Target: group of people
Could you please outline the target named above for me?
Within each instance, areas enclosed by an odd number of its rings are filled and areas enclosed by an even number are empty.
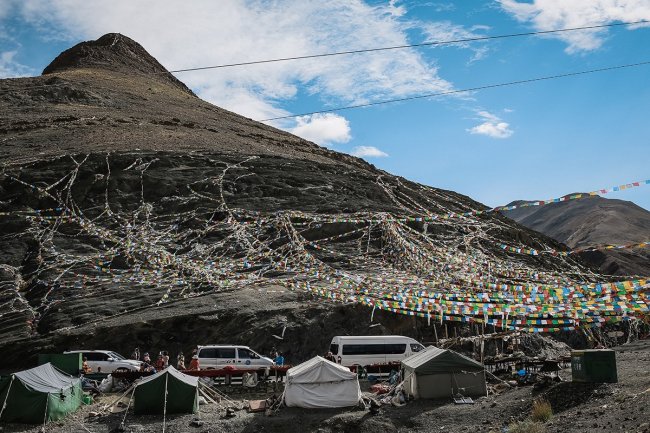
[[[166,351],[160,351],[156,360],[157,361],[152,361],[152,359],[148,352],[145,352],[141,360],[140,357],[140,351],[137,347],[132,354],[130,358],[142,362],[140,369],[141,372],[151,372],[153,373],[164,370],[170,366],[170,354]],[[191,360],[188,367],[185,365],[185,355],[181,352],[177,355],[176,362],[176,370],[199,370],[200,368],[196,347],[193,351]]]

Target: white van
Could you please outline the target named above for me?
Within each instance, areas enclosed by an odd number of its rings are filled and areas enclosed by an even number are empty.
[[[332,340],[330,347],[330,351],[338,362],[339,358],[341,364],[348,367],[357,365],[362,366],[366,366],[376,364],[385,364],[393,362],[399,362],[415,353],[424,349],[424,346],[417,341],[411,338],[402,336],[335,336]]]
[[[106,373],[111,373],[117,370],[139,371],[142,362],[134,360],[130,360],[115,352],[106,350],[73,350],[71,351],[65,351],[64,354],[69,354],[82,353],[82,357],[86,358],[87,362],[93,373],[99,372]]]
[[[201,370],[220,369],[229,365],[233,366],[239,369],[256,369],[265,368],[273,365],[274,361],[255,352],[247,346],[229,345],[210,345],[206,346],[198,346],[198,350],[199,366]]]

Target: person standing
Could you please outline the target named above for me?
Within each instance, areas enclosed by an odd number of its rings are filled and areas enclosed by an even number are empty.
[[[185,359],[183,353],[179,353],[177,357],[177,364],[176,368],[179,370],[185,370],[186,368],[185,363]]]
[[[192,359],[189,365],[189,370],[196,371],[200,370],[198,355],[194,355],[193,354]]]
[[[92,370],[87,361],[87,357],[83,357],[82,368],[83,374],[88,374],[92,372]]]
[[[158,358],[155,365],[157,371],[161,371],[165,368],[165,364],[162,352],[158,355]]]

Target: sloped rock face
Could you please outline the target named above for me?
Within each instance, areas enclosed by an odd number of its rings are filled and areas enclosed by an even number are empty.
[[[650,212],[628,201],[598,197],[590,197],[584,199],[554,203],[541,207],[526,207],[504,212],[504,215],[531,229],[541,232],[572,248],[587,247],[599,245],[622,245],[645,242],[650,238]],[[610,275],[650,275],[650,253],[647,248],[625,250],[584,252],[581,256],[598,267],[602,273]]]
[[[5,168],[0,184],[3,237],[0,241],[2,272],[0,299],[0,340],[4,366],[16,365],[27,354],[76,347],[109,347],[126,353],[135,345],[153,350],[188,350],[195,344],[222,342],[244,343],[269,351],[275,346],[297,360],[323,352],[334,334],[400,333],[433,342],[436,331],[425,321],[384,312],[372,313],[379,326],[369,327],[371,311],[364,307],[336,307],[305,294],[290,291],[284,282],[321,266],[366,276],[381,272],[382,264],[395,266],[396,272],[414,272],[412,263],[395,253],[388,227],[345,221],[365,214],[378,216],[404,213],[412,203],[429,202],[442,209],[460,211],[482,207],[475,202],[451,192],[422,187],[402,179],[368,171],[351,171],[347,166],[268,156],[255,157],[214,153],[124,152],[69,155]],[[511,260],[521,266],[553,273],[570,268],[564,262],[551,258],[520,256],[511,258],[493,243],[482,244],[476,226],[483,226],[504,241],[542,244],[548,240],[508,223],[503,217],[481,216],[470,225],[447,223],[430,226],[429,237],[445,244],[460,256],[465,250],[455,239],[474,240],[486,260],[495,264]],[[287,326],[286,341],[274,339]],[[306,266],[306,251],[318,261]],[[340,222],[319,223],[317,219],[340,218]],[[313,242],[335,238],[319,249]],[[422,231],[421,223],[412,227]]]
[[[61,53],[43,71],[43,75],[77,69],[96,69],[122,72],[127,71],[131,74],[141,74],[149,79],[158,80],[176,87],[189,94],[195,96],[190,89],[172,75],[138,43],[127,37],[118,33],[109,33],[94,41],[82,42]]]
[[[560,250],[562,245],[496,214],[457,216],[486,209],[483,205],[457,193],[419,185],[376,169],[362,160],[327,150],[287,133],[208,104],[193,95],[132,40],[112,34],[67,50],[47,68],[43,77],[0,81],[0,156],[4,162],[0,182],[0,369],[13,367],[43,351],[58,351],[68,348],[111,348],[128,354],[135,345],[148,350],[188,350],[195,344],[244,343],[269,352],[274,345],[296,361],[325,351],[333,335],[399,333],[432,342],[440,324],[355,305],[334,306],[304,289],[355,288],[359,301],[365,291],[390,285],[396,289],[434,283],[441,287],[456,287],[478,281],[574,283],[582,280],[586,267],[578,261],[552,256],[515,255],[503,250],[499,243]],[[441,217],[429,222],[403,220],[412,214]]]
[[[154,151],[186,152],[209,151],[239,155],[269,155],[324,163],[349,165],[350,170],[374,170],[373,166],[360,159],[328,150],[291,134],[222,109],[199,99],[183,84],[167,71],[137,43],[120,34],[108,34],[95,41],[83,42],[64,52],[48,66],[41,77],[0,80],[0,160],[7,162],[27,162],[83,152]]]

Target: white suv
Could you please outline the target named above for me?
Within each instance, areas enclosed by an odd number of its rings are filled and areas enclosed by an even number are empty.
[[[198,353],[200,370],[219,369],[229,365],[233,366],[239,369],[256,369],[265,368],[273,365],[275,363],[271,359],[260,355],[247,346],[225,345],[212,345],[208,346],[199,346]]]
[[[134,360],[128,360],[116,352],[103,350],[74,350],[64,352],[65,354],[74,353],[81,353],[83,358],[86,358],[87,362],[93,373],[99,372],[106,373],[111,373],[117,370],[139,371],[142,362]]]

